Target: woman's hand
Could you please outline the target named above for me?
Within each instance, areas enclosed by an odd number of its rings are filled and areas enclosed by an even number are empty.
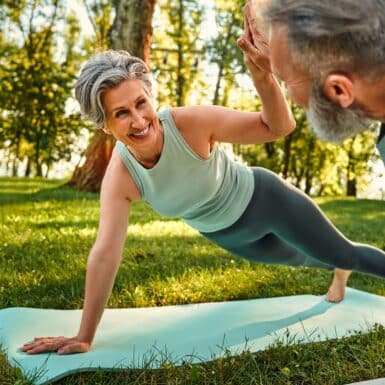
[[[249,1],[244,8],[244,34],[238,39],[237,43],[244,53],[244,61],[252,76],[254,81],[258,80],[261,77],[271,76],[271,69],[269,48],[267,40],[258,30],[257,21],[253,12],[253,4]]]
[[[23,345],[22,350],[28,354],[35,354],[47,352],[56,352],[59,354],[84,353],[90,350],[90,343],[80,341],[77,337],[69,338],[64,337],[60,337],[40,337],[34,338],[34,340]]]

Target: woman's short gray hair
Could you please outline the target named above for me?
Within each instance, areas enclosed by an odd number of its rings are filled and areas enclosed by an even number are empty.
[[[97,128],[104,128],[106,118],[102,100],[103,92],[116,86],[121,82],[128,79],[137,79],[141,81],[150,95],[152,95],[152,82],[151,75],[147,66],[143,60],[137,57],[131,55],[125,51],[119,51],[109,50],[97,54],[90,59],[83,67],[75,85],[75,96],[79,103],[82,114],[93,122]]]

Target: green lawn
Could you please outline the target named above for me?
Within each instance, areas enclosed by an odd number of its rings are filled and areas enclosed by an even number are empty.
[[[278,296],[298,294],[322,294],[326,292],[331,279],[331,272],[305,268],[293,268],[252,264],[233,256],[213,245],[181,221],[162,218],[141,202],[133,206],[123,260],[108,307],[137,307]],[[86,259],[96,235],[98,216],[98,198],[96,194],[79,193],[61,185],[60,181],[29,179],[0,178],[0,308],[20,306],[71,309],[81,308],[82,304]],[[343,384],[360,380],[385,376],[385,328],[378,326],[370,334],[354,336],[346,339],[313,344],[290,346],[277,345],[266,351],[255,354],[245,353],[239,357],[228,357],[202,365],[176,367],[172,364],[157,371],[139,370],[113,374],[100,372],[71,376],[58,382],[63,385],[98,384],[192,384],[237,384],[312,385]],[[316,200],[340,230],[353,240],[370,243],[385,249],[385,201],[323,198]],[[354,272],[349,286],[385,296],[385,281]],[[0,355],[0,384],[28,384],[17,371],[7,365],[4,355]]]

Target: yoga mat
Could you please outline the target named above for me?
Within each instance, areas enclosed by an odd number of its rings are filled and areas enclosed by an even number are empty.
[[[21,345],[36,336],[73,336],[77,332],[81,315],[81,310],[50,310],[26,308],[9,308],[0,310],[0,343],[5,351],[11,365],[20,367],[27,378],[33,378],[37,385],[45,384],[74,372],[85,371],[99,368],[110,369],[151,367],[155,368],[166,362],[180,364],[187,361],[193,363],[211,360],[226,354],[236,355],[246,350],[254,352],[265,349],[278,340],[287,343],[303,343],[350,336],[355,331],[365,332],[375,323],[385,324],[385,297],[371,294],[348,288],[345,300],[338,304],[332,304],[325,301],[324,296],[304,295],[250,300],[145,308],[119,309],[107,309],[100,324],[92,349],[89,353],[64,356],[60,356],[55,353],[29,356],[20,350]]]
[[[385,385],[385,378],[380,378],[382,379],[377,379],[365,381],[355,383],[347,384],[350,385]]]

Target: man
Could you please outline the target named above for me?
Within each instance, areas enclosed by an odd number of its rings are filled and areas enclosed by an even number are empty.
[[[258,30],[257,17],[262,15],[262,21],[267,27],[268,44],[270,51],[271,69],[285,84],[292,100],[307,109],[309,119],[316,134],[322,139],[328,141],[341,141],[366,129],[373,120],[385,123],[385,0],[253,0],[248,0],[245,9],[245,16],[249,23],[251,35],[260,33]],[[378,140],[378,148],[385,163],[385,128],[383,123]]]
[[[248,0],[244,9],[246,34],[252,42],[261,33],[266,36],[267,43],[265,48],[269,50],[271,71],[285,83],[289,95],[293,101],[305,108],[312,127],[317,136],[326,141],[341,141],[368,128],[373,120],[382,122],[377,143],[377,147],[385,164],[385,0]],[[343,299],[344,291],[350,271],[336,269],[332,284],[327,295],[328,301],[337,302]]]

